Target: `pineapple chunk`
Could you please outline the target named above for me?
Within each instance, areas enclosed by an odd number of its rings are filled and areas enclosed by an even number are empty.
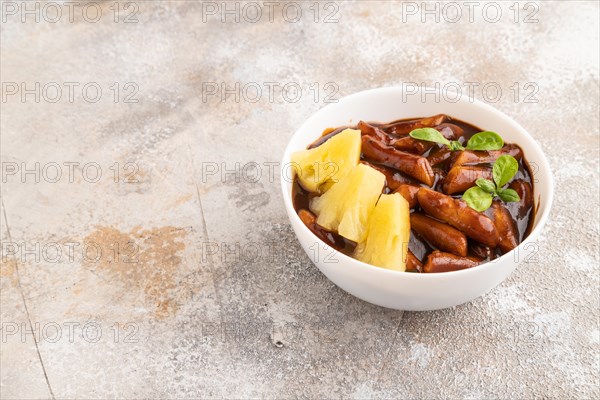
[[[339,182],[335,184],[323,195],[315,198],[311,201],[310,208],[318,217],[316,223],[329,230],[336,231],[342,236],[350,240],[357,242],[364,240],[369,216],[382,192],[386,177],[380,172],[364,164],[357,164],[348,175]]]
[[[406,260],[410,235],[410,212],[408,203],[399,193],[388,195],[382,195],[370,216],[367,229],[366,239],[358,244],[354,253],[354,258],[379,267],[401,271],[406,271]]]
[[[352,169],[358,164],[361,150],[361,135],[360,130],[346,129],[328,140],[320,146],[313,149],[300,151],[292,154],[291,161],[296,164],[295,167],[299,182],[303,188],[311,192],[315,192],[324,193],[335,183],[339,181],[349,174]]]

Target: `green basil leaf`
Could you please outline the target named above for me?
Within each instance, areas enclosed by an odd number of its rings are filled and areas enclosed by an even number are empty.
[[[495,162],[493,166],[493,178],[498,188],[500,188],[510,181],[514,177],[518,170],[518,164],[517,160],[513,157],[509,155],[501,155]]]
[[[499,190],[497,194],[498,194],[499,198],[505,202],[516,202],[520,201],[520,198],[518,194],[515,190],[508,188],[507,189],[503,189]]]
[[[504,145],[504,141],[497,133],[490,131],[484,131],[476,134],[471,137],[468,142],[466,147],[470,150],[497,150],[501,149]]]
[[[496,188],[495,184],[491,181],[487,179],[481,178],[480,178],[476,180],[476,185],[488,193],[493,194],[496,192]]]
[[[491,206],[492,202],[493,196],[477,186],[475,186],[470,188],[464,193],[462,198],[469,206],[477,211],[481,212],[487,210]]]
[[[416,139],[428,141],[442,144],[446,145],[450,147],[451,145],[450,141],[445,138],[440,132],[433,128],[420,128],[412,130],[409,134],[412,137]]]
[[[457,141],[454,141],[450,142],[450,150],[454,151],[461,150],[465,150],[465,148],[460,144],[461,143]]]

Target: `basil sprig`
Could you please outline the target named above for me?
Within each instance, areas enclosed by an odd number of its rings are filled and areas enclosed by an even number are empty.
[[[473,150],[500,150],[504,145],[504,141],[497,133],[490,131],[483,131],[472,136],[467,143],[466,149]],[[416,139],[433,142],[445,145],[452,151],[465,150],[465,148],[457,141],[450,141],[443,136],[439,131],[433,128],[420,128],[412,130],[409,134],[410,136]]]
[[[416,139],[433,142],[445,145],[449,147],[449,149],[453,151],[458,150],[464,150],[465,148],[457,141],[450,141],[443,136],[439,131],[433,128],[421,128],[413,130],[408,134],[412,137]]]
[[[504,141],[500,135],[494,132],[490,131],[484,131],[476,134],[471,137],[468,142],[466,147],[470,150],[497,150],[501,149],[504,145]]]
[[[516,202],[521,199],[515,190],[508,188],[503,188],[516,174],[518,170],[518,163],[516,159],[510,155],[502,155],[494,163],[492,172],[493,182],[487,179],[481,178],[476,180],[476,186],[469,188],[463,195],[462,199],[472,208],[480,212],[487,210],[491,205],[495,195],[505,202]]]

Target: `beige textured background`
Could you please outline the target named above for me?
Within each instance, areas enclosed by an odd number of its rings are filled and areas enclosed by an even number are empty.
[[[297,2],[304,14],[295,24],[282,17],[284,2],[275,7],[272,23],[263,4],[261,21],[251,23],[252,14],[221,22],[223,4],[183,1],[119,3],[115,23],[114,2],[77,2],[72,22],[65,6],[60,20],[52,24],[56,12],[41,5],[39,23],[30,14],[21,22],[22,4],[3,1],[1,31],[1,155],[3,170],[1,224],[2,252],[0,394],[2,398],[502,398],[600,398],[600,340],[598,228],[599,71],[598,54],[599,7],[597,2],[499,3],[503,16],[494,24],[494,9],[476,6],[470,23],[466,5],[457,23],[452,9],[440,2],[440,23],[422,12],[421,2],[403,3],[397,1]],[[360,90],[405,82],[430,85],[476,83],[475,98],[489,101],[494,92],[481,90],[486,83],[503,89],[495,106],[521,123],[537,139],[548,155],[556,182],[555,206],[541,239],[514,274],[498,288],[469,304],[438,312],[404,313],[369,305],[341,291],[321,275],[302,252],[288,224],[279,192],[278,174],[269,177],[269,163],[278,162],[288,139],[303,120],[323,105],[327,93],[337,98]],[[240,98],[202,95],[209,82],[262,86],[262,97],[253,103],[254,91]],[[276,89],[272,101],[264,82],[297,83],[304,89],[295,103]],[[92,81],[103,90],[98,103],[83,99],[81,88]],[[31,95],[11,94],[22,84],[33,89],[40,82],[40,102]],[[53,95],[51,81],[63,88],[62,98],[52,104]],[[40,177],[21,174],[23,166],[32,170],[40,162]],[[54,182],[53,163],[61,165],[62,178]],[[93,182],[93,162],[103,169],[97,182]],[[71,103],[66,82],[78,83]],[[66,163],[77,163],[70,182]],[[101,20],[92,23],[97,5],[102,12]],[[136,86],[135,103],[124,102]],[[114,97],[115,81],[120,89],[116,103]],[[334,11],[330,24],[322,20]]]

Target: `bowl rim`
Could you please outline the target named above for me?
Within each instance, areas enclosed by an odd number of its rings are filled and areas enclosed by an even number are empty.
[[[351,100],[355,98],[378,92],[401,92],[405,89],[401,86],[385,86],[387,87],[374,88],[356,92],[340,98],[338,102],[329,104],[317,110],[301,124],[288,141],[282,158],[280,170],[280,179],[284,203],[289,217],[295,219],[296,223],[300,225],[302,230],[315,239],[320,245],[329,247],[338,259],[343,262],[348,262],[368,271],[389,276],[404,276],[408,279],[450,279],[477,273],[483,273],[497,264],[513,256],[516,251],[522,251],[525,245],[534,241],[542,231],[549,216],[554,198],[554,180],[547,157],[538,142],[530,133],[511,117],[487,103],[470,96],[459,95],[459,102],[469,101],[472,107],[480,108],[504,120],[517,127],[518,133],[527,136],[540,155],[540,169],[548,172],[548,192],[544,194],[546,205],[538,221],[529,234],[517,247],[497,258],[472,268],[438,273],[411,273],[379,267],[356,259],[328,245],[318,238],[301,220],[293,206],[291,190],[288,194],[288,182],[283,170],[289,162],[292,151],[291,147],[293,140],[303,129],[307,125],[321,113],[331,108],[338,106],[343,102]],[[430,94],[434,91],[440,92],[440,89],[428,87],[421,87],[416,90],[419,95],[423,90]],[[534,199],[534,208],[539,208],[539,203]],[[445,92],[453,92],[450,88]],[[521,263],[515,261],[515,265]]]

